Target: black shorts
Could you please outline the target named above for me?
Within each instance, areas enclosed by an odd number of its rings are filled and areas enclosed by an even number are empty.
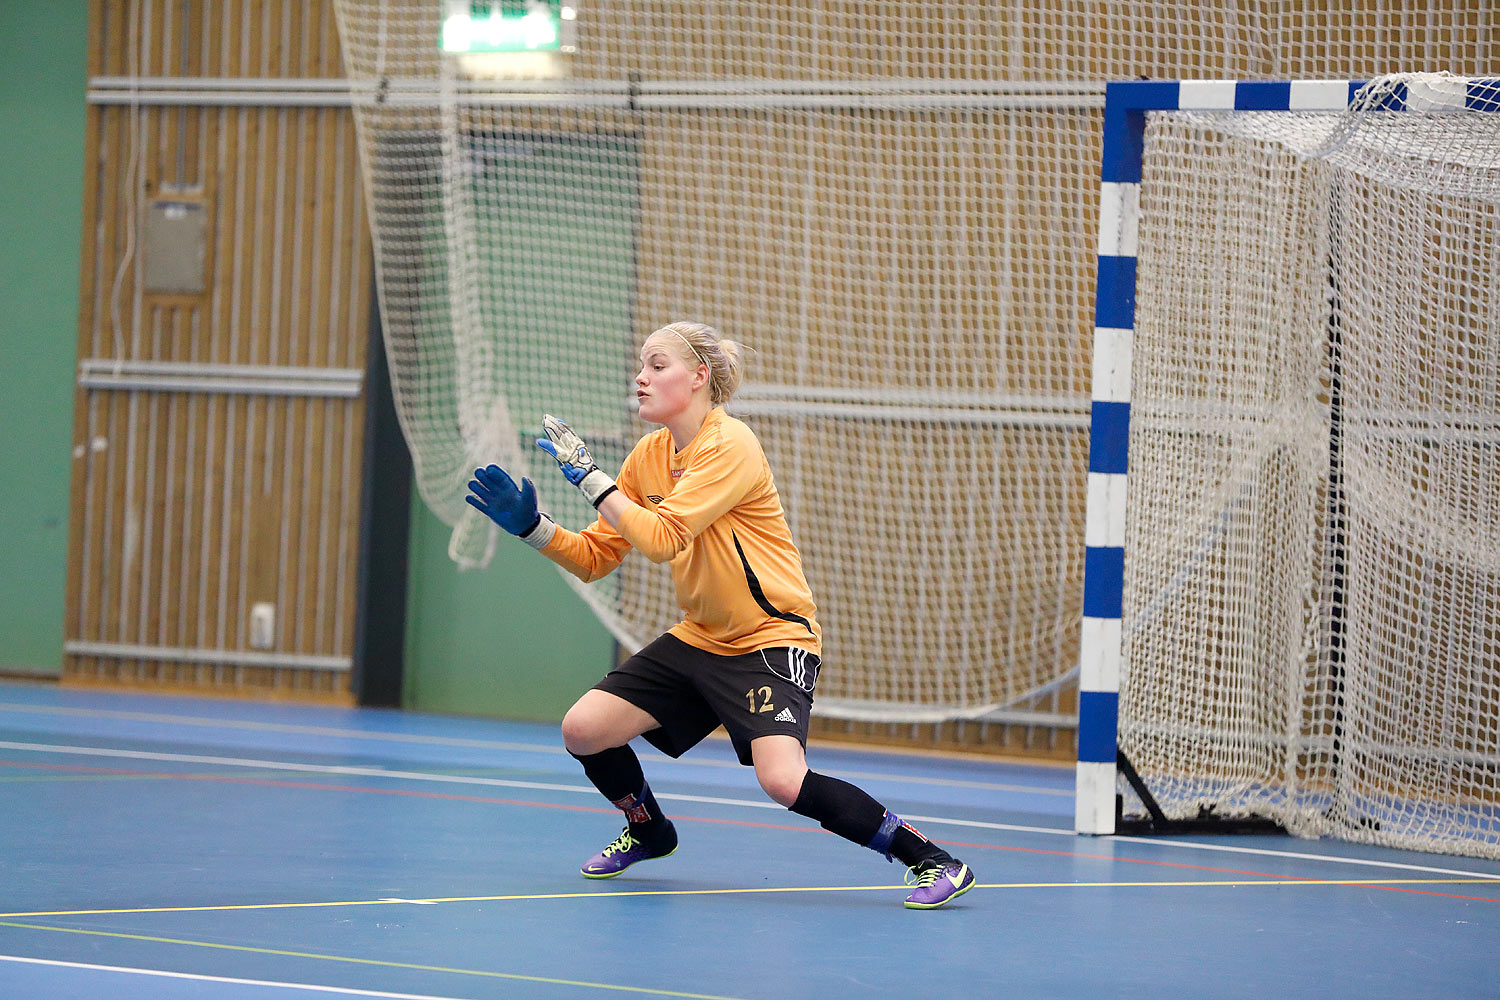
[[[665,633],[608,674],[594,687],[617,696],[650,714],[660,726],[643,734],[646,740],[670,757],[680,757],[722,724],[728,732],[741,765],[752,765],[750,742],[759,736],[792,735],[805,747],[813,691],[821,665],[818,655],[793,647],[774,647],[735,656],[719,656],[699,649]]]

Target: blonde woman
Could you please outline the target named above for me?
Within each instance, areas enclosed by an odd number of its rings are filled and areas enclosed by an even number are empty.
[[[585,583],[612,573],[632,547],[657,563],[670,563],[683,620],[612,671],[573,705],[562,722],[563,743],[601,793],[626,815],[623,833],[581,867],[585,878],[613,878],[640,861],[667,857],[677,849],[677,832],[653,796],[630,741],[638,736],[677,758],[723,724],[741,764],[751,766],[769,798],[848,840],[908,865],[916,879],[906,907],[937,908],[973,887],[974,873],[851,783],[809,770],[804,756],[808,723],[820,663],[821,633],[812,596],[765,456],[751,428],[722,410],[741,380],[741,347],[702,323],[678,322],[659,328],[643,342],[635,388],[642,419],[662,427],[639,441],[614,479],[595,465],[584,442],[563,422],[545,415],[546,438],[538,441],[599,513],[594,523],[578,533],[560,527],[538,509],[534,485],[524,478],[520,487],[497,465],[478,470],[467,501]]]

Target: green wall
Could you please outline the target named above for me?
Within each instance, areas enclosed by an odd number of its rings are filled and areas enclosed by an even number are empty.
[[[569,705],[608,670],[614,660],[614,641],[552,563],[519,541],[502,534],[491,566],[480,571],[461,571],[446,555],[450,530],[428,510],[413,490],[403,705],[425,711],[551,721],[559,721]]]
[[[83,0],[53,3],[0,3],[0,235],[0,410],[7,426],[0,438],[0,522],[6,538],[0,549],[0,671],[57,675],[61,668],[65,585],[83,187],[88,6]]]
[[[0,4],[0,265],[0,409],[8,432],[0,436],[0,523],[5,525],[5,543],[0,548],[0,673],[59,674],[62,656],[85,145],[88,4],[77,2]],[[613,640],[549,562],[519,543],[504,538],[492,566],[485,571],[460,573],[446,556],[448,530],[417,502],[413,508],[404,702],[415,709],[553,721],[608,668],[614,658]]]

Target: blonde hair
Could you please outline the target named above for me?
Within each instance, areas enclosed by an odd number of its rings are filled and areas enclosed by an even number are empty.
[[[706,324],[686,321],[669,323],[653,332],[651,336],[662,333],[673,334],[686,350],[678,352],[685,362],[695,361],[707,367],[709,374],[710,401],[716,405],[726,404],[737,390],[742,380],[744,346],[735,341],[722,338],[718,330]]]

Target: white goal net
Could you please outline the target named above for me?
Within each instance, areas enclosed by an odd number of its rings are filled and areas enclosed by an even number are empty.
[[[1301,835],[1332,835],[1402,847],[1500,856],[1500,125],[1499,90],[1476,90],[1442,75],[1387,78],[1362,90],[1351,113],[1153,113],[1148,121],[1141,191],[1119,742],[1169,817],[1267,815]],[[1408,111],[1380,111],[1399,99]]]

